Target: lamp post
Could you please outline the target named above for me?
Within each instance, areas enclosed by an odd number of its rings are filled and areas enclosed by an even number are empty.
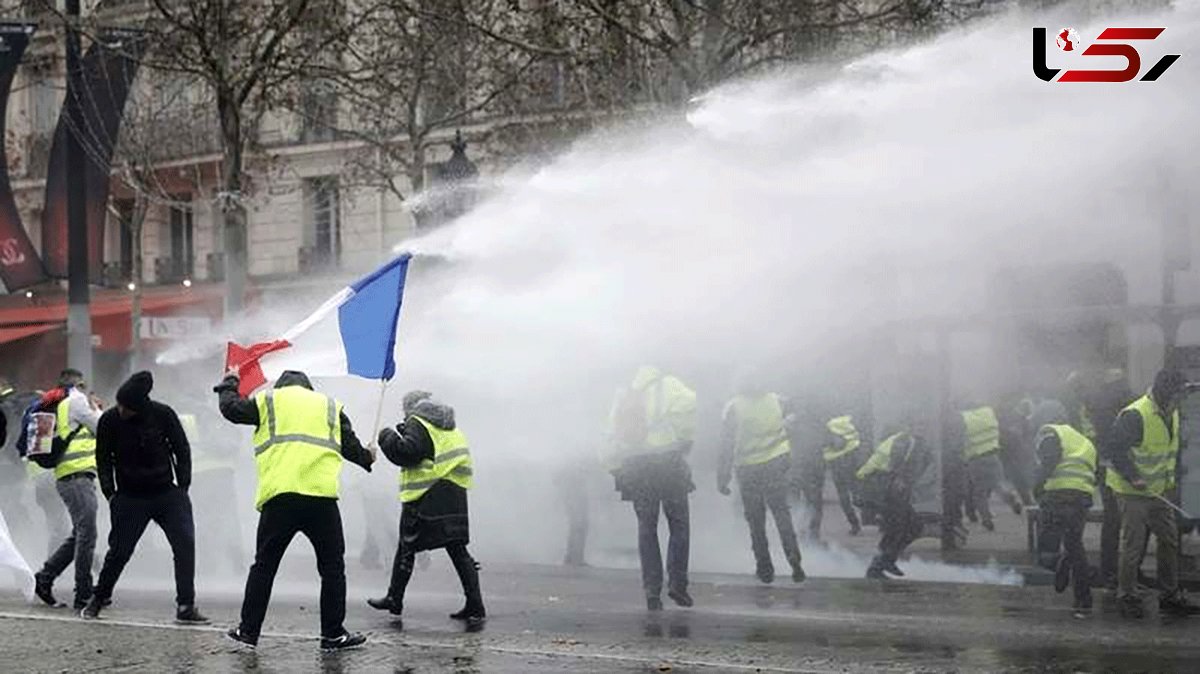
[[[78,135],[84,122],[79,103],[83,83],[80,70],[80,37],[79,32],[80,0],[67,0],[65,5],[66,25],[66,65],[67,93],[63,110],[70,121],[65,138],[68,247],[68,363],[87,377],[93,377],[93,351],[91,334],[88,236],[85,205],[85,189],[84,156]]]

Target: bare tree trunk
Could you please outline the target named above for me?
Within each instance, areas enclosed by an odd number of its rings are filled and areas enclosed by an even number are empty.
[[[134,203],[128,224],[131,240],[132,271],[130,280],[134,285],[131,301],[131,328],[130,369],[131,373],[141,368],[141,346],[140,331],[142,316],[142,305],[144,278],[143,251],[143,227],[148,206],[146,197],[141,191],[135,190]]]
[[[227,320],[242,311],[248,274],[246,216],[242,197],[243,175],[243,146],[241,110],[230,92],[218,92],[218,106],[220,119],[222,152],[222,169],[219,200],[222,213],[226,288],[225,311]]]

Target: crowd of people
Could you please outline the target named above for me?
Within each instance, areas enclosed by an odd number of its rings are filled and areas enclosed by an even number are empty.
[[[346,461],[370,472],[379,452],[400,467],[397,491],[402,507],[391,581],[384,597],[368,600],[369,606],[389,612],[400,625],[405,590],[418,553],[445,548],[462,582],[466,605],[450,616],[475,629],[486,619],[477,563],[469,553],[467,494],[473,483],[471,454],[465,433],[457,426],[453,408],[434,399],[429,392],[412,391],[403,398],[402,419],[364,447],[339,401],[317,391],[305,373],[287,370],[273,385],[257,392],[241,391],[239,378],[231,373],[213,389],[221,415],[229,422],[253,427],[253,451],[257,472],[255,506],[259,512],[254,559],[247,575],[239,624],[226,635],[242,647],[256,648],[279,564],[297,533],[307,537],[315,550],[320,584],[321,647],[329,652],[362,646],[367,638],[344,628],[346,608],[345,541],[338,503],[340,476]],[[25,405],[15,451],[33,470],[46,472],[71,523],[35,576],[35,596],[50,607],[65,608],[54,593],[55,582],[68,567],[74,566],[73,608],[84,619],[96,619],[111,602],[115,587],[150,522],[156,523],[166,536],[174,561],[176,622],[187,626],[210,622],[195,603],[196,527],[190,495],[196,465],[192,444],[198,434],[195,419],[151,397],[154,381],[150,371],[135,372],[116,392],[116,404],[106,409],[77,369],[65,369],[54,387],[38,393]],[[111,518],[107,549],[98,578],[93,582],[98,507],[97,482]],[[0,446],[8,433],[8,415],[0,413]],[[38,416],[52,421],[44,439],[38,427]]]
[[[905,576],[899,564],[909,545],[932,529],[949,549],[960,544],[964,516],[993,531],[990,499],[997,490],[1017,513],[1035,505],[1042,559],[1055,573],[1056,590],[1074,587],[1074,610],[1083,617],[1092,609],[1092,587],[1105,584],[1116,590],[1121,616],[1144,617],[1139,572],[1151,534],[1157,542],[1159,610],[1180,616],[1200,613],[1179,590],[1180,525],[1177,521],[1180,404],[1190,387],[1179,370],[1163,369],[1145,395],[1132,395],[1121,372],[1073,376],[1059,396],[1030,394],[1000,406],[964,401],[939,425],[940,448],[930,441],[929,417],[911,412],[880,425],[880,441],[870,442],[874,427],[848,412],[833,414],[770,391],[754,373],[742,376],[722,413],[715,490],[728,497],[738,487],[757,578],[765,584],[776,581],[766,523],[772,518],[795,584],[805,582],[801,542],[819,539],[826,478],[830,475],[851,536],[878,525],[878,551],[865,572],[871,580]],[[320,583],[321,646],[329,651],[357,647],[367,638],[346,630],[345,538],[338,502],[340,476],[346,461],[370,473],[379,452],[400,468],[398,534],[388,588],[366,603],[399,621],[418,554],[444,548],[461,582],[466,603],[450,617],[477,628],[486,618],[478,564],[469,552],[468,492],[474,484],[471,450],[452,408],[422,390],[404,395],[400,420],[364,447],[339,401],[318,391],[303,372],[287,371],[271,386],[248,392],[232,372],[213,388],[221,416],[230,423],[252,427],[258,518],[254,558],[246,579],[240,621],[227,635],[241,646],[256,647],[279,565],[296,534],[303,534],[314,547]],[[151,397],[154,376],[145,370],[127,378],[109,409],[90,392],[82,373],[66,368],[55,385],[27,402],[17,430],[0,414],[0,438],[16,430],[15,450],[36,480],[39,505],[65,513],[70,526],[59,534],[35,578],[35,595],[49,607],[64,607],[54,592],[55,581],[73,565],[73,607],[83,619],[99,618],[150,522],[162,528],[174,558],[176,621],[184,625],[210,622],[197,607],[195,586],[197,529],[189,493],[202,462],[191,447],[198,434],[196,418]],[[679,607],[694,606],[689,590],[690,496],[695,489],[689,461],[697,429],[697,394],[680,377],[643,365],[612,401],[603,461],[622,499],[633,503],[646,609],[663,610],[662,592]],[[1097,496],[1104,509],[1098,570],[1090,565],[1082,535]],[[98,488],[111,517],[106,555],[95,584],[92,574],[97,535]],[[567,563],[584,563],[587,506],[573,509]],[[797,535],[790,502],[799,495],[809,510],[808,529]],[[665,564],[659,539],[659,517],[667,519],[668,539]],[[921,507],[932,487],[941,500],[940,513]],[[230,470],[205,479],[232,479]],[[57,492],[56,505],[49,502],[47,486]]]
[[[1179,406],[1189,387],[1179,370],[1163,369],[1145,396],[1132,395],[1121,370],[1072,374],[1057,394],[1029,394],[996,406],[963,399],[945,419],[910,413],[882,424],[881,441],[871,446],[854,413],[824,414],[813,404],[796,404],[763,386],[761,376],[743,375],[723,412],[716,489],[727,496],[734,476],[741,496],[757,577],[765,584],[776,580],[767,537],[767,512],[772,516],[795,583],[805,581],[800,540],[819,540],[826,478],[830,474],[852,536],[860,535],[864,521],[879,525],[878,553],[870,562],[865,576],[876,579],[905,575],[898,563],[908,546],[928,531],[941,536],[943,549],[954,549],[964,542],[963,518],[979,523],[987,532],[996,530],[990,502],[996,492],[1017,514],[1034,505],[1041,560],[1055,572],[1056,590],[1074,584],[1074,611],[1083,618],[1092,610],[1092,587],[1100,585],[1116,590],[1121,616],[1140,619],[1145,613],[1138,585],[1149,534],[1157,540],[1159,610],[1167,614],[1188,615],[1200,612],[1178,588],[1180,524],[1178,520]],[[609,415],[610,446],[603,459],[623,499],[632,502],[638,525],[638,546],[648,610],[662,609],[663,563],[658,537],[659,512],[667,519],[669,536],[666,570],[668,597],[682,607],[694,604],[688,592],[689,495],[695,488],[688,459],[695,439],[697,395],[682,379],[648,365],[638,369],[630,383],[619,390]],[[1100,564],[1093,569],[1084,550],[1083,531],[1097,495],[1103,505]],[[586,518],[574,514],[567,562],[581,560]],[[799,495],[809,513],[808,531],[797,537],[789,500]],[[916,507],[930,492],[941,494],[940,508]],[[930,441],[929,423],[940,423],[940,448]]]

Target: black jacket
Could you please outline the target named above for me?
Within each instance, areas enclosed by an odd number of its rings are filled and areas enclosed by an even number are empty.
[[[467,544],[469,540],[469,527],[467,490],[448,480],[440,480],[419,498],[404,504],[401,516],[400,533],[404,547],[415,552],[445,547],[455,543]],[[403,468],[415,467],[425,460],[434,459],[434,446],[428,430],[412,416],[419,416],[432,425],[443,430],[454,430],[456,426],[453,408],[429,399],[417,404],[409,418],[395,427],[382,429],[378,437],[379,448],[389,460]]]
[[[110,498],[116,493],[135,495],[151,495],[159,493],[175,485],[187,490],[191,481],[191,453],[187,437],[174,410],[167,405],[150,400],[139,413],[128,419],[122,419],[116,407],[102,413],[97,427],[96,464],[101,489],[106,498]]]
[[[225,378],[214,390],[219,396],[219,408],[223,416],[232,423],[257,427],[260,422],[256,400],[241,397],[238,391],[239,378],[232,375]],[[349,419],[343,411],[340,415],[341,453],[344,458],[370,472],[372,461],[371,453],[364,448],[354,432]],[[289,386],[300,386],[313,391],[312,383],[304,373],[293,371],[285,371],[275,383],[274,388],[283,388]]]

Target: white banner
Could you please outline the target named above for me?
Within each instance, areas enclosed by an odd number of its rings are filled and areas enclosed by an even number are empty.
[[[193,338],[206,336],[211,332],[212,324],[210,317],[180,316],[161,317],[155,316],[143,316],[140,322],[140,338],[150,340],[172,340]]]

